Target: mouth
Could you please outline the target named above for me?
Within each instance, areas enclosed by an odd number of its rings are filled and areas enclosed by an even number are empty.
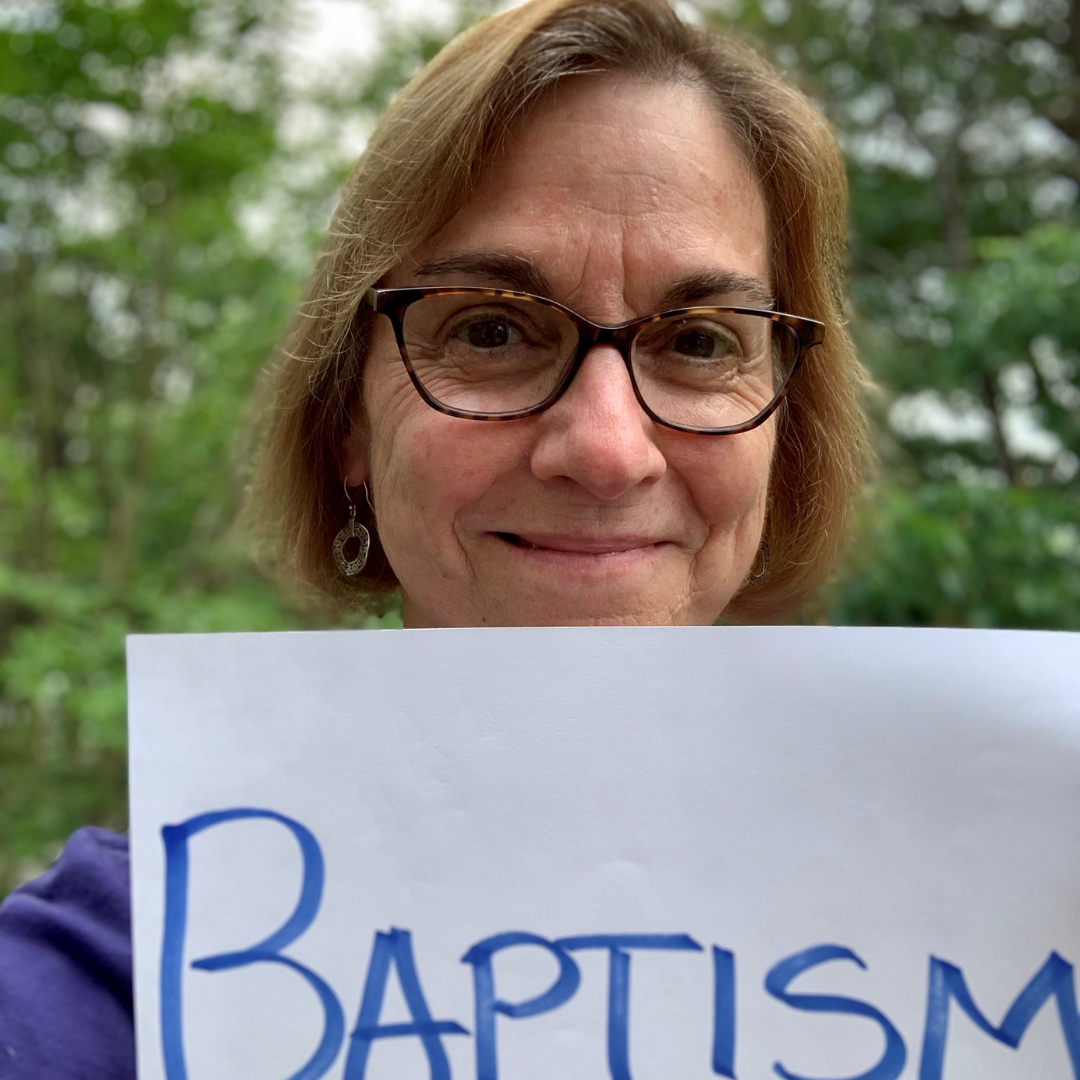
[[[638,536],[619,536],[591,538],[553,534],[521,534],[499,531],[492,534],[502,542],[523,550],[574,556],[613,556],[659,548],[665,542]]]
[[[505,532],[497,532],[493,534],[499,539],[513,546],[536,550],[540,550],[539,546],[527,541],[517,534]]]

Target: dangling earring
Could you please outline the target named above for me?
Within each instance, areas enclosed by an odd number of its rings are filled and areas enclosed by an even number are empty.
[[[770,560],[770,551],[769,544],[767,539],[763,539],[759,548],[757,556],[753,567],[748,577],[749,581],[757,581],[765,577],[769,570]]]
[[[335,562],[341,574],[345,576],[354,576],[362,571],[366,563],[370,545],[370,534],[368,529],[356,521],[356,507],[349,494],[347,481],[344,485],[346,498],[349,504],[349,519],[347,524],[337,535],[333,544],[333,553]],[[346,558],[344,550],[347,542],[354,538],[358,539],[359,545],[356,557],[350,560]],[[367,496],[366,481],[363,485]],[[368,502],[370,506],[370,496]]]

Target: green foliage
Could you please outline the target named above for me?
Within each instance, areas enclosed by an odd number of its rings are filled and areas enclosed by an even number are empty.
[[[854,335],[882,392],[871,399],[882,468],[851,557],[839,576],[823,618],[844,623],[1078,628],[1080,572],[1072,545],[1080,518],[1080,245],[1077,208],[1080,174],[1080,6],[1067,0],[1042,0],[1022,6],[1002,0],[731,0],[721,13],[702,3],[702,18],[747,32],[825,108],[848,155],[851,197],[851,282]]]
[[[129,633],[273,630],[318,625],[287,607],[227,534],[238,503],[235,452],[253,382],[286,318],[317,240],[318,220],[295,214],[286,254],[255,245],[240,224],[246,210],[277,191],[291,163],[277,133],[289,102],[278,49],[290,13],[275,2],[126,4],[65,2],[15,13],[0,29],[0,511],[0,891],[39,867],[66,834],[83,822],[125,826],[124,637]],[[295,197],[321,210],[340,172],[315,174]],[[357,619],[359,625],[394,625],[392,613]]]
[[[123,646],[126,633],[286,629],[318,625],[285,605],[228,533],[238,503],[237,442],[252,384],[293,304],[347,161],[342,132],[370,125],[395,91],[438,50],[452,28],[389,31],[367,66],[347,82],[299,90],[285,75],[281,50],[296,17],[287,0],[48,0],[0,9],[0,892],[43,865],[78,824],[125,825]],[[822,103],[850,157],[853,330],[881,391],[872,397],[881,463],[850,558],[814,616],[839,623],[1080,628],[1080,240],[1076,231],[1080,119],[1080,14],[1064,0],[699,0],[701,20],[742,29]],[[455,25],[466,26],[486,10],[483,0],[461,0]],[[299,107],[317,120],[299,139],[289,121]],[[399,625],[394,610],[357,619],[355,625]]]
[[[946,482],[926,482],[913,491],[893,484],[870,493],[859,541],[844,570],[830,612],[832,621],[843,624],[1080,629],[1080,529],[1075,498],[1064,493],[1017,487],[1002,488]]]

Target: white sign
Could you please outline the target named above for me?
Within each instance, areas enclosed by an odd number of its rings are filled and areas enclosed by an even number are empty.
[[[1078,1080],[1080,1032],[1074,965],[1080,964],[1080,634],[792,628],[473,630],[141,637],[129,640],[133,873],[140,1080],[702,1080],[718,1077],[836,1080]]]

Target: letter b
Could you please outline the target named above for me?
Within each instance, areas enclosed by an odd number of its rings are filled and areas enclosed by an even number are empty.
[[[160,979],[160,1015],[163,1058],[167,1080],[187,1080],[183,1040],[182,1011],[183,960],[187,925],[189,862],[189,838],[209,828],[236,820],[258,818],[276,821],[290,829],[299,844],[303,859],[303,879],[300,897],[290,918],[276,931],[261,942],[244,950],[207,957],[192,962],[191,967],[212,972],[234,969],[261,962],[281,964],[299,973],[317,993],[324,1012],[324,1035],[310,1060],[288,1080],[319,1080],[334,1062],[344,1036],[344,1012],[329,985],[309,968],[282,954],[282,950],[303,934],[316,917],[321,899],[325,871],[321,851],[313,834],[297,821],[275,812],[249,808],[237,808],[199,815],[179,824],[161,828],[165,849],[165,904]]]

